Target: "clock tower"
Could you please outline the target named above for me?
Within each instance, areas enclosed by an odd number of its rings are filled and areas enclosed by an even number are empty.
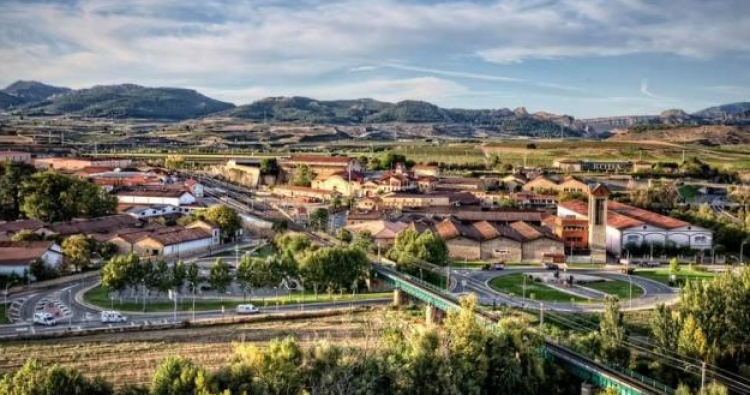
[[[591,262],[596,263],[606,263],[607,253],[606,255],[607,233],[607,211],[608,200],[611,193],[607,187],[602,184],[597,184],[590,189],[589,200],[588,218],[589,224],[589,245]]]

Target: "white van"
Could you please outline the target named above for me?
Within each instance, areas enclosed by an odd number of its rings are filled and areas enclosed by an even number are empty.
[[[236,312],[239,314],[252,314],[259,313],[259,309],[253,305],[251,304],[241,304],[243,305],[238,305],[236,308]]]
[[[101,314],[101,323],[119,323],[127,321],[127,317],[116,311],[102,311]]]
[[[52,315],[50,313],[46,312],[37,312],[34,314],[33,323],[38,324],[46,326],[52,326],[56,325],[56,321]]]

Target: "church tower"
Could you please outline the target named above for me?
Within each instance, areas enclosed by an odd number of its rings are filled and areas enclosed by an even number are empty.
[[[607,220],[607,208],[610,192],[607,187],[601,184],[597,184],[591,188],[590,187],[588,217],[589,225],[589,245],[592,263],[606,263],[606,246],[607,238],[606,234]]]

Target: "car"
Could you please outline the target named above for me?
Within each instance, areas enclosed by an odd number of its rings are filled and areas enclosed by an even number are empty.
[[[545,268],[548,270],[559,270],[559,265],[555,263],[545,263]]]
[[[101,323],[118,323],[127,322],[127,317],[116,311],[101,311]]]
[[[254,314],[259,313],[259,309],[255,306],[251,304],[241,304],[236,307],[236,312],[239,314]]]
[[[33,318],[33,322],[36,324],[47,326],[53,326],[57,324],[57,323],[53,315],[47,312],[36,312]]]

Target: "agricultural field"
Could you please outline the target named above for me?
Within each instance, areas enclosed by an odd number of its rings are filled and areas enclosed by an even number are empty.
[[[626,300],[630,299],[631,293],[631,285],[628,281],[612,280],[610,281],[605,281],[589,283],[584,285],[585,287],[593,289],[618,297],[619,300]],[[637,298],[643,295],[644,291],[643,289],[635,284],[632,284],[632,298]]]
[[[66,338],[30,342],[0,343],[0,375],[17,369],[29,358],[34,358],[44,363],[56,363],[80,369],[87,376],[104,378],[119,386],[126,384],[146,384],[150,382],[151,375],[157,365],[170,355],[182,355],[210,369],[217,369],[230,359],[236,344],[253,344],[261,347],[269,341],[278,338],[293,337],[304,347],[319,341],[326,341],[343,346],[362,347],[375,347],[381,331],[387,326],[398,325],[409,319],[408,313],[380,309],[367,312],[320,318],[210,327],[206,328],[186,329]]]
[[[234,309],[238,304],[253,304],[259,307],[270,307],[295,304],[306,304],[332,302],[384,299],[392,296],[391,292],[364,293],[354,294],[322,293],[305,292],[275,297],[260,298],[249,295],[246,299],[235,296],[222,299],[216,298],[208,299],[202,298],[196,299],[195,306],[196,311],[220,310],[224,308],[228,310]],[[125,300],[121,303],[110,299],[107,290],[101,286],[97,286],[84,294],[84,300],[88,303],[107,309],[112,308],[127,312],[143,312],[143,302],[136,302],[131,299]],[[169,312],[174,310],[174,303],[168,300],[159,299],[146,302],[146,312]],[[192,312],[192,297],[184,296],[178,303],[178,312]]]
[[[541,301],[566,302],[587,302],[588,299],[581,298],[552,288],[539,282],[534,281],[530,279],[526,279],[525,289],[527,298],[532,298],[533,293],[533,299]],[[490,287],[498,291],[521,297],[524,291],[524,278],[525,274],[521,273],[516,273],[493,278],[489,283]]]

